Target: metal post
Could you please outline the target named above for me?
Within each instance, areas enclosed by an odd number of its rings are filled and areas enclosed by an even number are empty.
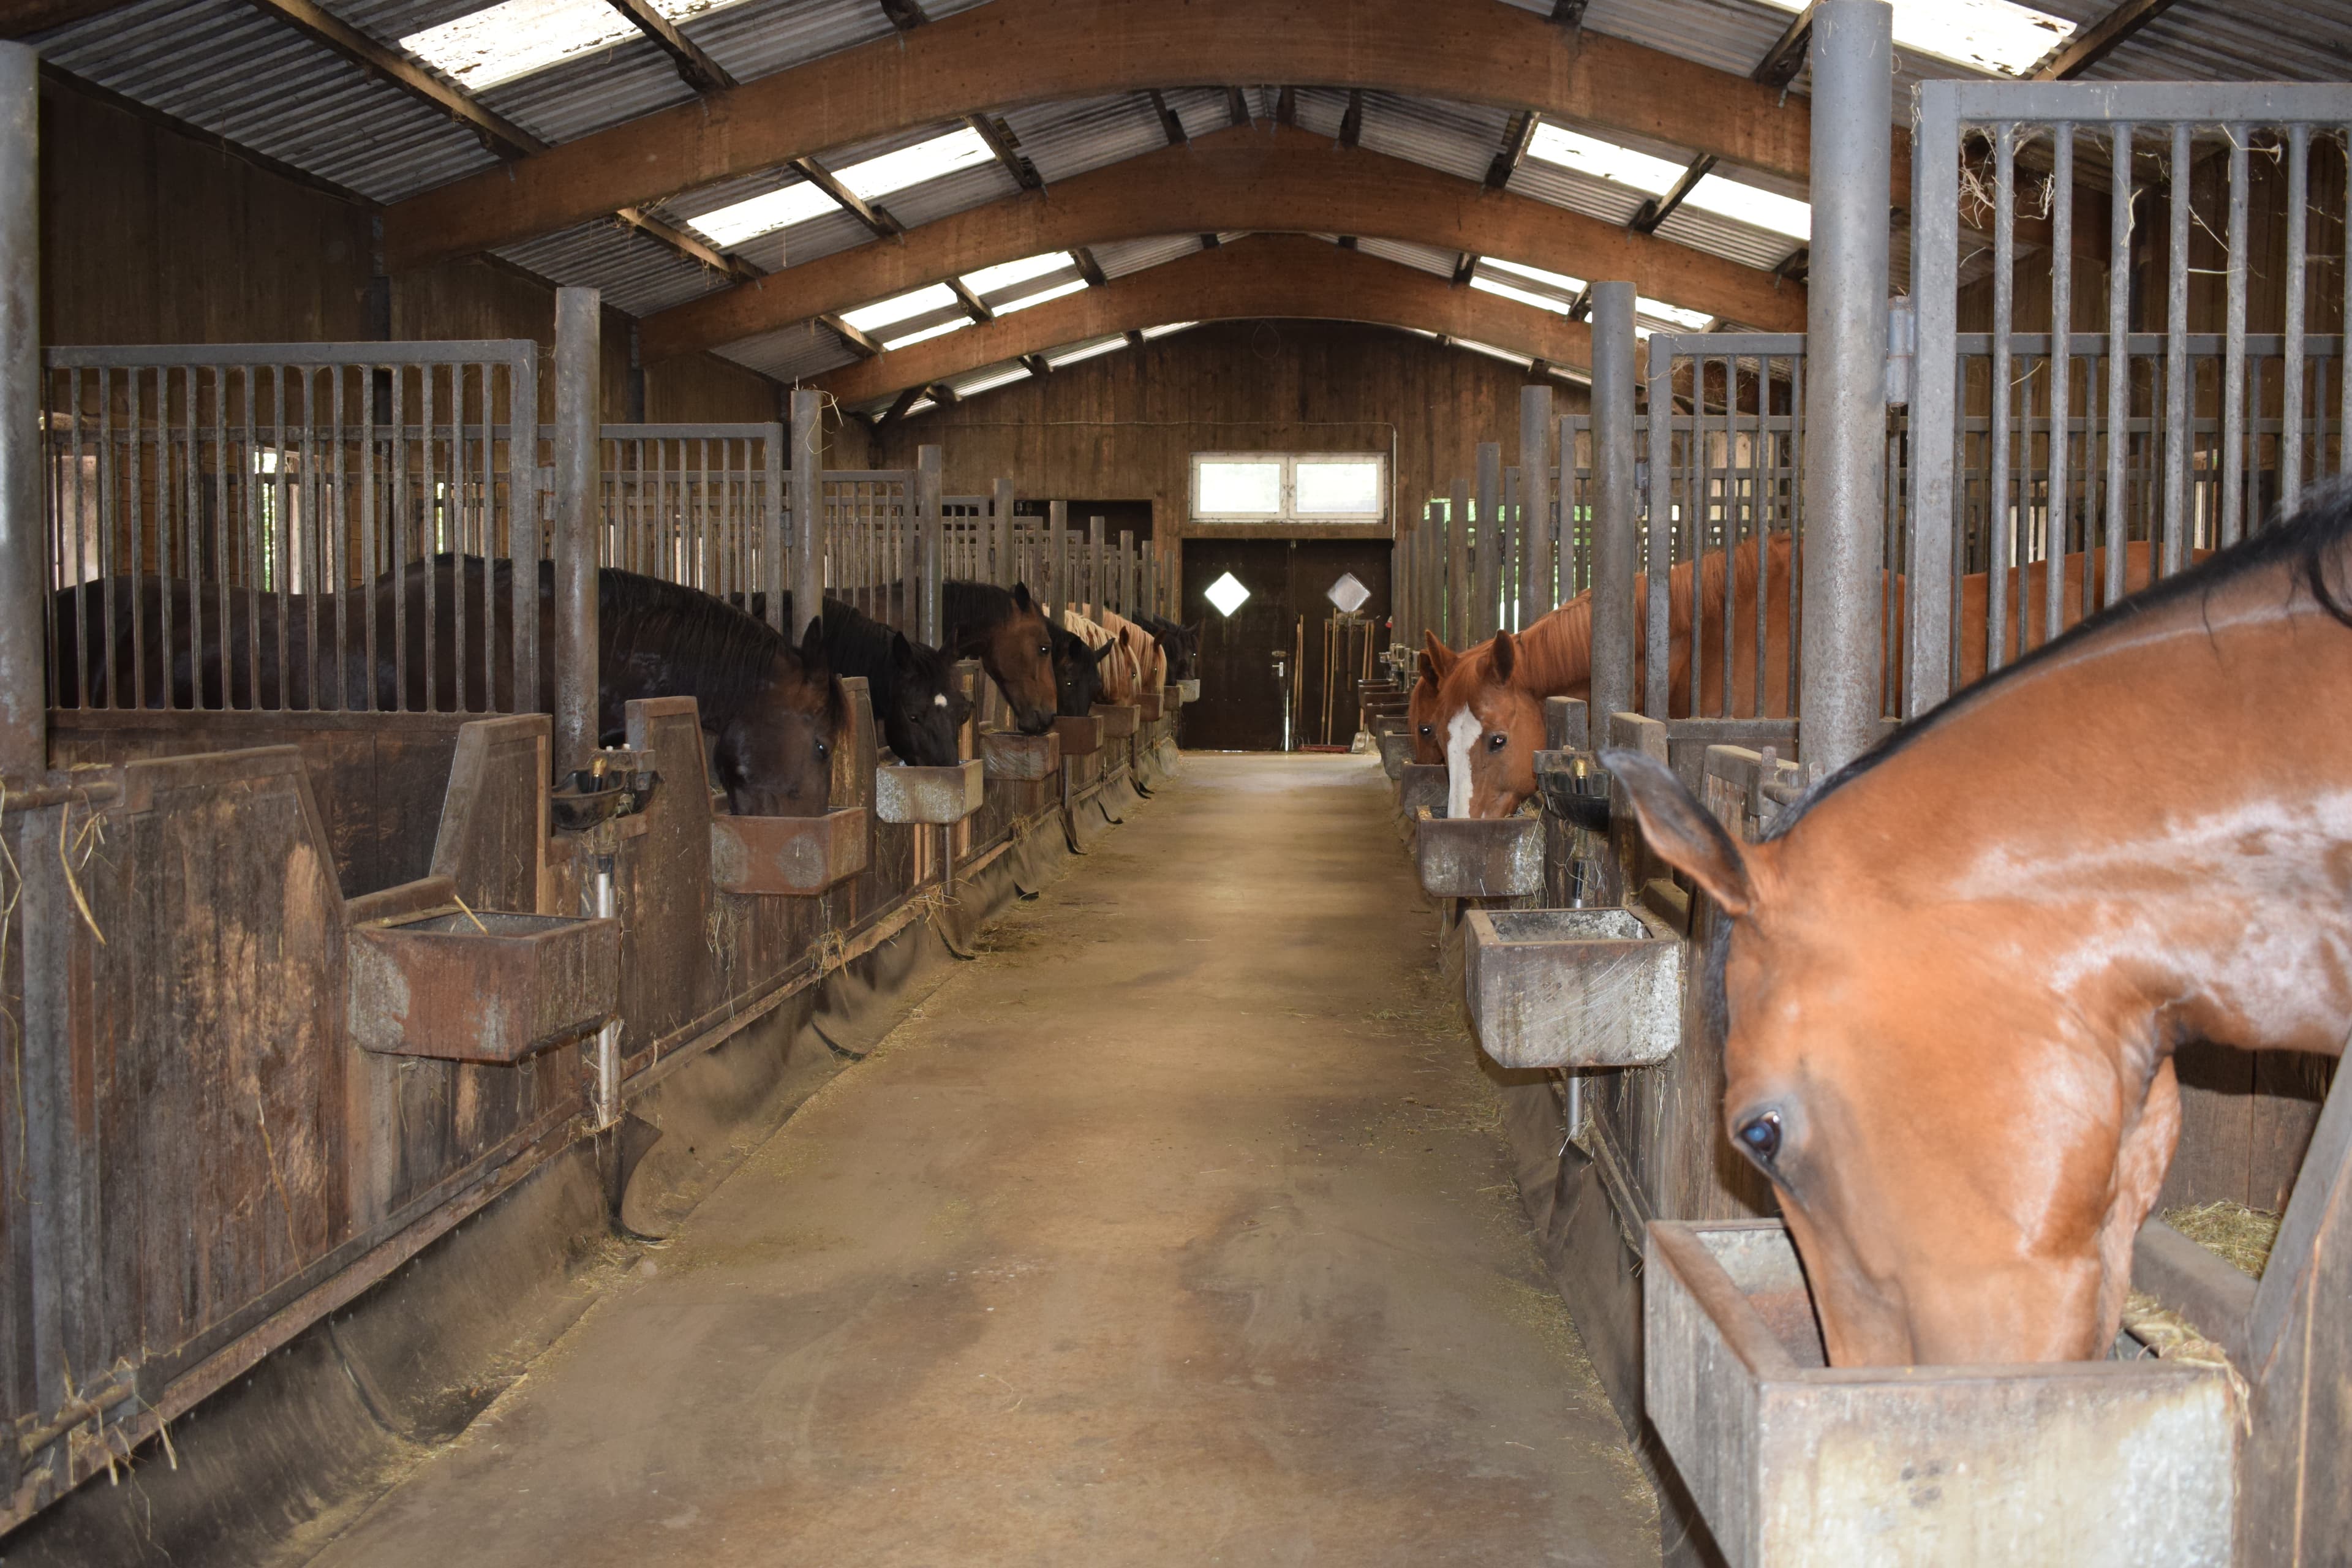
[[[782,601],[789,584],[785,548],[787,503],[785,495],[784,432],[780,425],[770,426],[770,436],[762,441],[763,504],[761,588],[766,593],[765,619],[772,629],[782,630]]]
[[[1475,585],[1477,605],[1465,627],[1465,644],[1491,639],[1500,626],[1497,605],[1499,587],[1499,548],[1505,534],[1500,520],[1503,489],[1500,443],[1484,442],[1477,447],[1476,552]]]
[[[47,683],[44,645],[46,529],[41,468],[38,245],[38,57],[29,46],[0,43],[0,774],[37,783],[47,768]]]
[[[1607,734],[1610,715],[1632,710],[1634,701],[1635,564],[1639,547],[1634,431],[1636,376],[1635,285],[1621,280],[1594,282],[1591,299],[1593,363],[1591,397],[1593,457],[1591,562],[1591,731],[1596,742]],[[1653,538],[1662,535],[1667,489],[1654,465],[1651,481]],[[1653,402],[1653,423],[1662,417]]]
[[[795,389],[791,395],[792,461],[789,475],[793,537],[792,587],[795,625],[784,627],[786,637],[797,646],[809,620],[821,614],[824,589],[825,531],[823,502],[822,402],[816,391]]]
[[[1471,639],[1467,632],[1474,598],[1469,572],[1469,483],[1459,477],[1452,482],[1448,499],[1447,562],[1448,594],[1443,640],[1457,649],[1467,647]]]
[[[1049,500],[1045,555],[1044,599],[1056,626],[1068,595],[1066,500]]]
[[[556,300],[553,558],[556,591],[554,738],[558,776],[589,766],[599,742],[598,704],[597,555],[593,527],[599,437],[600,295],[595,289],[561,288]]]
[[[1131,530],[1121,530],[1118,554],[1118,569],[1117,610],[1122,616],[1132,619],[1137,612],[1135,587],[1137,558],[1135,535]]]
[[[1551,480],[1554,459],[1550,448],[1554,423],[1552,391],[1549,384],[1523,385],[1520,407],[1521,537],[1520,624],[1524,628],[1549,611],[1557,601],[1551,521]]]
[[[1013,559],[1014,489],[1011,479],[999,478],[993,483],[991,533],[992,562],[991,580],[998,586],[1009,589],[1016,580]]]
[[[1091,618],[1098,616],[1102,605],[1107,527],[1106,519],[1100,516],[1089,517],[1087,544],[1086,613]]]
[[[920,601],[917,614],[919,641],[939,647],[943,640],[943,468],[941,448],[935,445],[919,446],[917,477]]]
[[[1891,7],[1882,0],[1819,0],[1812,35],[1811,163],[1812,244],[1808,325],[1807,449],[1802,480],[1805,523],[1800,749],[1816,772],[1834,771],[1874,743],[1878,716],[1878,572],[1884,519],[1885,416],[1892,100]]]

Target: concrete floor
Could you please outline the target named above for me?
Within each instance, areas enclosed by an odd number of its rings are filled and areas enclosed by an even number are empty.
[[[334,1568],[982,1563],[1614,1563],[1656,1561],[1654,1502],[1536,1254],[1507,1174],[1495,1100],[1436,979],[1432,929],[1396,844],[1378,770],[1361,758],[1203,755],[1038,901],[1017,908],[912,1021],[805,1107],[457,1440],[425,1461],[315,1560]]]

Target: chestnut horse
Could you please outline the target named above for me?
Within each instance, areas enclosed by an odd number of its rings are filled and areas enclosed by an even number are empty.
[[[1533,754],[1543,743],[1542,701],[1552,695],[1590,699],[1591,638],[1589,593],[1571,600],[1528,627],[1455,657],[1432,639],[1423,659],[1441,655],[1446,669],[1428,703],[1428,719],[1414,718],[1417,760],[1451,763],[1450,742],[1459,741],[1466,763],[1460,778],[1449,777],[1449,812],[1481,817],[1507,816],[1534,793]],[[1780,535],[1773,540],[1763,574],[1767,643],[1762,713],[1758,713],[1756,669],[1757,550],[1753,539],[1736,548],[1732,607],[1734,629],[1731,716],[1784,718],[1792,710],[1788,584],[1801,562]],[[1724,553],[1706,556],[1704,653],[1699,710],[1709,715],[1726,713],[1720,639],[1724,613]],[[1693,569],[1687,561],[1674,567],[1669,581],[1673,653],[1668,713],[1682,718],[1693,712],[1688,668]],[[1990,574],[1979,573],[1961,579],[1959,684],[1980,679],[1987,669]],[[2012,650],[2021,632],[2026,650],[2042,646],[2046,561],[2010,573],[2006,598]],[[2094,584],[2103,580],[2105,549],[2064,557],[2061,626],[2082,620],[2084,569]],[[1883,574],[1883,617],[1897,635],[1881,679],[1890,685],[1900,680],[1901,576]],[[2145,542],[2126,546],[2126,588],[2136,591],[2150,583],[2152,556]],[[1633,702],[1643,696],[1643,640],[1636,630]],[[1646,591],[1646,574],[1636,577],[1637,616]]]
[[[1717,959],[1727,1019],[1725,1122],[1733,1145],[1772,1181],[1803,1261],[1833,1365],[1994,1363],[2100,1357],[2119,1327],[2137,1233],[2158,1194],[2180,1127],[2174,1047],[2198,1038],[2239,1047],[2341,1054],[2352,1019],[2352,490],[2337,488],[2298,516],[2110,609],[1946,704],[1840,772],[1755,844],[1739,845],[1657,763],[1623,751],[1607,754],[1651,844],[1731,917]]]
[[[1052,728],[1056,710],[1057,683],[1055,640],[1045,616],[1030,597],[1024,584],[1007,590],[992,584],[952,579],[942,583],[943,646],[962,658],[977,658],[1007,702],[1020,732],[1038,735]]]

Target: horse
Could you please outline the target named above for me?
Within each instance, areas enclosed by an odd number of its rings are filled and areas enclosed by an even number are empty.
[[[1167,677],[1167,658],[1165,650],[1147,627],[1140,623],[1106,609],[1087,608],[1087,615],[1119,641],[1124,656],[1134,664],[1136,671],[1136,691],[1139,694],[1164,692]]]
[[[2137,1233],[2157,1197],[2181,1125],[2173,1051],[2184,1041],[2340,1055],[2352,1025],[2352,726],[2336,720],[2352,701],[2352,489],[2335,487],[2301,513],[2105,611],[1948,701],[1814,788],[1758,843],[1739,845],[1656,763],[1623,751],[1605,753],[1650,844],[1729,917],[1710,987],[1726,1017],[1724,1124],[1733,1148],[1770,1179],[1804,1264],[1832,1364],[1976,1363],[2099,1358],[2118,1331]]]
[[[1101,675],[1101,700],[1116,704],[1133,703],[1139,688],[1139,675],[1132,651],[1125,639],[1102,624],[1066,606],[1058,613],[1060,627],[1075,636],[1093,652]]]
[[[1550,695],[1589,699],[1592,662],[1590,593],[1574,597],[1517,635],[1507,633],[1457,657],[1430,636],[1424,658],[1443,658],[1445,671],[1432,700],[1427,741],[1415,721],[1416,758],[1449,765],[1449,812],[1475,816],[1507,817],[1534,794],[1533,754],[1543,743],[1542,701]],[[1726,553],[1708,552],[1702,582],[1706,639],[1696,711],[1783,719],[1794,711],[1789,586],[1802,560],[1778,534],[1759,573],[1756,540],[1745,542],[1730,552],[1733,644],[1727,703],[1719,633],[1725,623]],[[1669,580],[1672,661],[1669,672],[1668,713],[1682,718],[1694,712],[1689,669],[1693,563],[1674,566]],[[2042,643],[2046,561],[2009,573],[2006,597],[2011,647],[2030,651]],[[1990,575],[1979,572],[1960,580],[1960,684],[1979,679],[1987,671]],[[1894,631],[1880,668],[1883,691],[1900,687],[1904,578],[1882,572],[1882,624]],[[2104,577],[2105,551],[2065,556],[2062,584],[2062,628],[2083,618],[2085,572],[2094,584]],[[2126,546],[2126,589],[2137,590],[2151,582],[2155,559],[2146,541]],[[1759,712],[1755,632],[1759,595],[1767,636]],[[1633,703],[1644,700],[1644,639],[1636,629]],[[1645,573],[1634,582],[1637,617],[1647,595]],[[1465,766],[1452,765],[1457,745]]]
[[[1197,622],[1188,626],[1154,615],[1133,617],[1150,632],[1163,652],[1167,662],[1167,679],[1173,681],[1197,679],[1199,652],[1206,622]]]
[[[1018,731],[1038,735],[1052,728],[1059,689],[1051,626],[1022,583],[1009,590],[969,580],[950,579],[941,584],[942,644],[959,657],[978,658],[1006,700]]]
[[[916,641],[845,602],[827,595],[823,602],[824,637],[827,660],[837,675],[866,679],[871,705],[889,750],[903,763],[919,766],[950,766],[961,761],[961,731],[972,708],[956,682],[953,662],[940,650]],[[765,591],[730,599],[740,603],[754,618],[765,620]],[[788,592],[782,596],[782,624],[793,625],[793,595]]]
[[[1088,717],[1096,704],[1104,700],[1103,668],[1114,651],[1110,647],[1094,647],[1060,624],[1050,626],[1056,691],[1055,715],[1062,717]]]
[[[143,579],[136,599],[129,578],[110,579],[58,593],[55,666],[61,703],[106,706],[142,671],[138,692],[147,708],[309,709],[326,702],[353,708],[444,711],[515,710],[512,563],[443,554],[381,576],[371,585],[375,624],[373,663],[354,595],[289,595],[281,619],[277,595],[211,584]],[[598,573],[598,731],[608,745],[625,734],[625,703],[636,698],[695,696],[713,774],[739,815],[816,816],[827,810],[833,752],[845,722],[845,698],[814,622],[798,647],[761,622],[700,592],[611,568]],[[552,701],[557,613],[552,563],[537,563],[537,690]],[[425,638],[428,578],[431,584],[433,645],[429,688]],[[174,616],[170,647],[163,637],[163,606],[168,595]],[[79,633],[85,617],[97,635],[85,654]],[[203,617],[202,637],[190,639],[191,609]],[[461,584],[466,647],[457,646]],[[220,635],[222,600],[228,602],[226,643]]]

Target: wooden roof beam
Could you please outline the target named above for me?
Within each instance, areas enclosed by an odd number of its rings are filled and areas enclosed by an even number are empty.
[[[1804,290],[1778,285],[1771,274],[1512,193],[1486,193],[1474,181],[1297,130],[1262,127],[1215,132],[1181,148],[1161,149],[1059,182],[1050,202],[1012,196],[908,230],[902,238],[873,242],[651,315],[644,325],[645,353],[657,359],[709,348],[1009,261],[1059,249],[1079,255],[1080,271],[1099,287],[1099,265],[1088,272],[1087,247],[1141,238],[1238,230],[1341,234],[1418,243],[1556,268],[1572,260],[1581,276],[1631,279],[1643,293],[1769,331],[1803,331],[1807,318]]]
[[[863,358],[869,359],[879,357],[886,352],[881,343],[868,333],[852,324],[837,313],[824,313],[814,318],[820,324],[842,338],[845,344]]]
[[[1810,40],[1819,0],[1793,17],[1751,73],[1751,79],[1784,95],[1797,75],[1801,74],[1809,58]]]
[[[1170,145],[1183,145],[1189,139],[1181,119],[1168,103],[1162,91],[1155,88],[1148,90],[1147,97],[1160,123],[1164,136]]]
[[[706,94],[740,86],[735,79],[667,19],[647,0],[606,0],[610,5],[669,57],[682,79],[696,92]]]
[[[1361,89],[1351,89],[1344,110],[1338,140],[1342,147],[1353,149],[1360,144],[1363,112],[1363,94]]]
[[[1130,331],[1164,321],[1275,318],[1337,320],[1422,330],[1492,344],[1585,376],[1591,363],[1590,327],[1478,292],[1451,289],[1441,277],[1302,236],[1255,236],[1211,252],[1197,253],[975,328],[925,342],[821,375],[815,383],[845,404],[860,404],[1075,342]]]
[[[2095,23],[2079,30],[2033,73],[2032,80],[2064,80],[2076,79],[2172,7],[2177,0],[2123,0]]]
[[[1810,112],[1753,81],[1601,33],[1574,33],[1542,16],[1499,4],[1448,10],[1446,48],[1431,48],[1425,0],[1363,0],[1306,11],[1249,0],[998,0],[984,5],[575,139],[506,170],[477,174],[394,205],[385,213],[387,257],[403,269],[522,240],[685,191],[947,118],[1035,102],[1109,96],[1181,83],[1309,81],[1505,107],[1672,142],[1790,181],[1809,177]],[[1909,137],[1893,127],[1893,205],[1908,205]]]

